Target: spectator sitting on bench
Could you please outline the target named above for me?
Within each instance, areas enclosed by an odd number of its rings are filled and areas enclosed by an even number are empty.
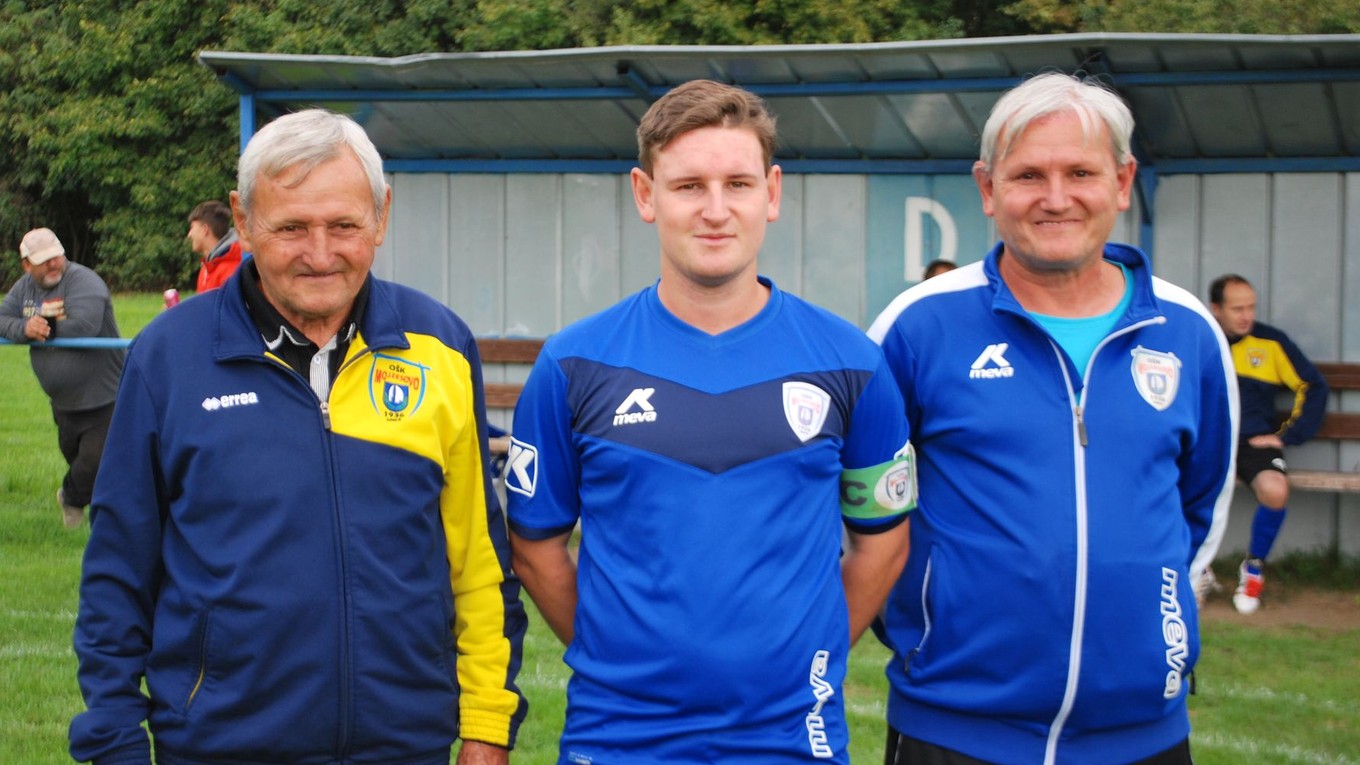
[[[1241,419],[1236,471],[1239,479],[1250,486],[1259,504],[1253,519],[1248,558],[1239,566],[1239,584],[1232,601],[1240,613],[1249,614],[1258,610],[1264,582],[1263,565],[1284,522],[1290,490],[1283,450],[1284,446],[1301,444],[1314,436],[1324,416],[1328,387],[1322,375],[1283,331],[1255,320],[1256,293],[1248,281],[1237,274],[1228,274],[1215,279],[1210,288],[1210,308],[1229,340],[1239,384]],[[1281,390],[1293,391],[1294,399],[1288,419],[1277,425],[1275,398]]]

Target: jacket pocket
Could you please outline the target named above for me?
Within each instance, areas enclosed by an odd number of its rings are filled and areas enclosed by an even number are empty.
[[[166,714],[184,718],[200,697],[209,681],[209,658],[211,651],[212,627],[212,608],[190,610],[186,609],[179,615],[173,614],[174,607],[158,611],[158,619],[152,641],[153,648],[147,664],[146,681],[151,697],[159,701],[158,705]]]
[[[207,677],[208,667],[209,645],[211,629],[211,608],[199,612],[196,618],[196,626],[192,633],[191,654],[194,658],[191,675],[192,683],[185,696],[181,708],[181,713],[187,717],[194,702],[199,696]]]
[[[931,586],[934,563],[934,550],[927,559],[919,594],[923,625],[921,635],[915,646],[907,652],[907,669],[910,674],[914,665],[919,668],[920,658],[931,638],[933,624]]]

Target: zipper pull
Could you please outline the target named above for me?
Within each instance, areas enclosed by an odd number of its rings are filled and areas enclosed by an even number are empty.
[[[1083,410],[1081,406],[1074,406],[1074,413],[1076,418],[1080,443],[1083,448],[1088,445],[1088,436],[1083,414]]]
[[[331,430],[331,421],[329,411],[329,406],[328,401],[320,401],[320,410],[322,417],[323,425],[326,430]]]

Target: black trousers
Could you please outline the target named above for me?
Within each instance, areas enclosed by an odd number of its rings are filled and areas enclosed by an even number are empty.
[[[65,504],[77,507],[86,507],[90,502],[94,484],[108,432],[114,406],[112,403],[96,409],[73,412],[53,409],[53,416],[57,427],[59,448],[69,467],[61,485]]]
[[[885,765],[995,765],[990,763],[900,734],[889,725],[887,745],[885,752]],[[1179,744],[1157,754],[1127,765],[1193,765],[1188,738]]]

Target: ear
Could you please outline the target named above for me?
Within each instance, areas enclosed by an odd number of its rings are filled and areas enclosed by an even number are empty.
[[[989,217],[993,217],[995,209],[993,202],[993,183],[991,174],[983,161],[979,160],[973,165],[972,172],[980,193],[984,214]]]
[[[232,212],[233,224],[236,230],[244,252],[253,252],[255,248],[250,241],[247,220],[239,192],[234,190],[230,192],[229,199]]]
[[[1137,161],[1131,157],[1126,165],[1118,168],[1116,174],[1118,189],[1118,210],[1123,211],[1128,210],[1131,204],[1131,186],[1136,175]]]
[[[377,223],[376,233],[374,243],[375,247],[381,245],[385,237],[390,214],[390,210],[392,202],[392,190],[390,184],[386,186],[384,203]]]
[[[641,219],[647,223],[654,223],[656,219],[654,204],[654,180],[639,168],[633,168],[630,175],[634,199]]]
[[[782,169],[777,165],[772,165],[767,174],[767,186],[769,197],[767,217],[767,222],[775,222],[779,216],[782,193]]]

